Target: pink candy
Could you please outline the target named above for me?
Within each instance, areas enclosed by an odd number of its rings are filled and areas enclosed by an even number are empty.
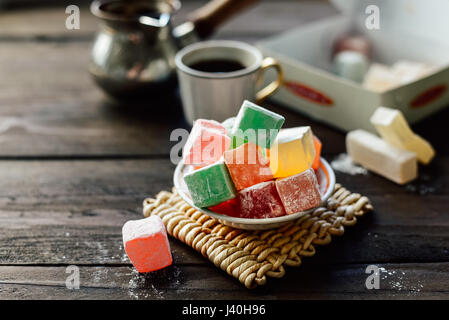
[[[218,161],[225,151],[229,149],[232,140],[227,136],[225,127],[215,121],[211,120],[197,119],[195,122],[191,132],[183,150],[183,155],[184,163],[194,165],[197,167],[202,167],[215,162]]]
[[[291,214],[304,211],[319,206],[322,202],[317,179],[312,168],[300,173],[292,176],[277,180],[276,183],[276,188],[283,205],[287,214]]]
[[[157,216],[151,216],[145,219],[129,221],[125,223],[122,229],[123,241],[125,250],[130,260],[139,273],[149,272],[164,268],[172,264],[172,258],[165,227],[161,219]]]
[[[240,210],[243,218],[271,218],[285,215],[286,214],[280,198],[276,190],[276,186],[274,181],[267,181],[255,185],[242,190],[239,193]]]

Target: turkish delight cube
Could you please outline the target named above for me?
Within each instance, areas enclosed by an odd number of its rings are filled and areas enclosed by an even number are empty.
[[[134,267],[141,273],[154,271],[168,266],[172,264],[172,257],[165,227],[161,219],[157,216],[152,216],[139,220],[134,220],[126,222],[122,229],[123,242],[125,251]]]
[[[262,153],[259,147],[252,143],[247,143],[237,148],[229,150],[224,153],[224,161],[230,173],[232,179],[237,190],[241,190],[264,181],[272,180],[273,178],[269,165],[269,161]]]
[[[233,147],[236,147],[246,142],[251,142],[265,148],[270,148],[274,141],[274,140],[285,120],[283,116],[261,107],[255,104],[245,100],[242,105],[237,116],[233,127],[231,131],[231,135],[233,139]]]
[[[240,211],[243,218],[254,218],[258,219],[278,217],[286,214],[280,198],[276,189],[275,181],[266,181],[268,182],[263,182],[239,191],[239,195]]]
[[[287,214],[291,214],[308,210],[309,209],[314,208],[320,205],[322,201],[316,176],[312,168],[301,173],[288,177],[282,179],[276,180],[276,187],[281,200]]]
[[[218,162],[191,172],[184,175],[184,179],[192,199],[195,205],[201,207],[208,207],[216,205],[222,202],[236,197],[236,192],[235,187],[232,181],[227,168],[223,161]]]
[[[211,120],[198,119],[196,120],[189,136],[183,150],[183,155],[184,163],[192,165],[196,167],[202,167],[215,162],[218,161],[225,151],[229,149],[231,143],[231,139],[226,133],[226,129],[218,122]]]

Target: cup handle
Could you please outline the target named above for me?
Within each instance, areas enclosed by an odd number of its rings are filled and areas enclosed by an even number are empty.
[[[271,57],[266,57],[262,62],[257,78],[257,86],[262,86],[265,71],[270,68],[274,68],[277,72],[277,79],[273,81],[263,88],[256,93],[256,103],[260,103],[275,92],[283,83],[283,71],[279,62],[275,59]]]

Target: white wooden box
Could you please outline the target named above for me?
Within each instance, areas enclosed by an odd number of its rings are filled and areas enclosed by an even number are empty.
[[[400,109],[410,123],[414,123],[449,105],[449,0],[386,0],[382,1],[368,0],[331,0],[342,11],[341,15],[317,21],[262,41],[257,44],[266,56],[272,56],[280,61],[285,73],[285,85],[273,95],[272,99],[293,109],[347,131],[359,128],[374,131],[368,119],[379,105]],[[383,92],[377,92],[366,89],[360,84],[332,74],[331,54],[335,39],[350,30],[354,30],[365,35],[373,43],[373,61],[389,65],[401,60],[417,61],[436,66],[435,72],[428,76],[402,86]],[[365,11],[366,7],[373,4],[379,7],[380,30],[370,30],[364,25],[368,15]]]

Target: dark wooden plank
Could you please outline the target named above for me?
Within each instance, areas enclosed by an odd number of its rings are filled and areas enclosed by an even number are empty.
[[[69,31],[64,28],[65,15],[62,7],[28,10],[1,11],[0,28],[0,40],[3,40],[0,62],[3,71],[1,76],[0,111],[0,157],[12,157],[21,156],[34,157],[53,156],[57,157],[112,156],[142,156],[168,154],[170,148],[169,135],[173,129],[186,126],[182,118],[182,112],[176,90],[162,97],[150,97],[135,107],[128,103],[112,107],[90,78],[86,70],[89,57],[90,37],[97,28],[97,23],[87,9],[82,10],[81,30]],[[309,2],[301,3],[289,2],[282,6],[272,3],[261,3],[252,10],[238,17],[226,26],[216,38],[231,38],[252,41],[258,39],[269,31],[274,32],[287,29],[308,19],[327,14],[328,4]],[[202,4],[198,2],[187,3],[179,15],[178,21],[184,20],[186,14]],[[274,7],[278,8],[276,16],[272,14]],[[285,19],[277,19],[281,13]],[[73,39],[69,43],[63,39]]]
[[[158,97],[150,96],[145,102],[116,104],[106,98],[93,82],[87,72],[89,43],[14,43],[2,44],[0,55],[0,64],[4,72],[0,79],[2,90],[0,94],[0,157],[15,157],[19,156],[34,157],[52,156],[57,157],[155,156],[163,154],[168,156],[171,146],[175,143],[170,143],[170,133],[177,128],[188,128],[183,118],[178,92],[174,89],[171,93]],[[14,62],[10,60],[11,55],[15,57]]]
[[[2,89],[0,93],[0,157],[42,157],[46,156],[67,157],[149,156],[167,154],[172,144],[168,143],[170,133],[174,128],[187,127],[182,118],[181,105],[176,91],[158,98],[152,97],[136,106],[125,104],[112,107],[90,78],[87,71],[90,41],[80,41],[79,37],[69,33],[68,39],[73,36],[73,41],[64,41],[60,38],[51,39],[52,31],[61,30],[60,9],[49,9],[21,10],[1,13],[0,24],[4,37],[0,54],[0,65],[3,71],[0,81]],[[217,37],[254,41],[265,36],[260,32],[285,30],[308,19],[314,19],[321,15],[329,15],[329,5],[324,2],[307,2],[284,2],[280,7],[273,3],[263,3],[229,23]],[[344,134],[331,128],[273,104],[265,103],[287,116],[286,126],[312,125],[315,133],[325,141],[325,154],[335,154],[344,151]],[[445,127],[442,119],[449,115],[448,110],[419,125],[418,132],[429,139],[435,146],[440,154],[449,154],[447,144],[431,129]],[[92,32],[96,27],[89,14],[85,11],[86,29],[82,32]],[[29,41],[24,35],[36,33],[37,41]],[[189,3],[181,16],[200,3]],[[42,42],[37,34],[51,36]],[[24,40],[8,42],[8,37]],[[279,23],[279,30],[272,26]],[[22,21],[31,21],[28,25]]]
[[[0,192],[0,240],[3,244],[0,249],[0,264],[122,264],[124,255],[121,245],[121,227],[126,220],[141,218],[141,200],[162,190],[170,190],[174,166],[167,159],[155,160],[103,161],[0,161],[0,179],[3,183]],[[304,260],[313,264],[337,263],[447,261],[449,244],[449,222],[445,204],[447,197],[443,195],[423,197],[417,197],[401,188],[397,195],[386,196],[380,192],[374,193],[374,205],[380,207],[362,219],[356,227],[349,228],[343,238],[336,238],[330,246],[320,247],[316,258]],[[205,263],[204,259],[182,244],[172,241],[176,263]],[[349,188],[363,193],[373,189],[362,189],[369,179],[365,179],[365,184],[348,180]],[[408,210],[407,203],[414,204],[413,210]]]
[[[80,267],[80,290],[68,290],[65,285],[67,275],[65,267],[0,267],[0,299],[22,299],[26,298],[47,299],[100,299],[104,297],[111,299],[277,299],[352,299],[356,297],[362,299],[422,299],[449,298],[449,277],[447,271],[448,263],[434,263],[432,264],[391,264],[379,265],[383,270],[380,274],[380,290],[368,290],[364,284],[368,275],[365,272],[367,265],[340,266],[330,264],[313,268],[304,266],[297,269],[288,269],[285,277],[280,279],[269,278],[266,286],[251,290],[245,288],[235,280],[230,278],[223,272],[214,270],[212,266],[174,266],[146,275],[140,275],[129,267]]]
[[[221,27],[216,36],[221,37],[233,36],[237,33],[249,35],[266,35],[278,33],[308,22],[336,14],[337,10],[325,1],[262,1],[234,18]],[[0,38],[13,40],[21,38],[30,39],[51,39],[72,38],[80,40],[87,40],[92,37],[97,29],[98,20],[90,13],[86,4],[78,4],[81,8],[79,30],[66,30],[65,25],[65,8],[66,4],[62,3],[52,8],[29,8],[0,12]],[[181,10],[174,17],[172,24],[176,25],[185,21],[189,13],[208,1],[183,1]],[[77,4],[75,0],[72,4]]]
[[[168,160],[152,160],[148,161],[113,161],[103,162],[91,161],[69,162],[0,162],[2,180],[8,183],[2,189],[0,216],[0,237],[3,244],[0,249],[0,264],[33,264],[37,263],[62,264],[121,264],[129,262],[123,250],[121,236],[121,227],[127,220],[142,219],[141,204],[145,197],[155,194],[161,190],[171,188],[171,180],[174,166]],[[201,256],[192,250],[187,250],[182,244],[172,240],[172,249],[175,261],[185,263],[206,263]],[[18,165],[23,169],[15,170]]]
[[[77,207],[82,211],[87,209],[96,210],[95,205],[102,204],[101,208],[106,209],[114,208],[134,210],[141,206],[141,202],[145,196],[157,193],[161,190],[171,188],[174,166],[167,158],[158,160],[148,160],[74,161],[0,161],[0,175],[2,182],[1,193],[3,209],[8,210],[10,204],[19,204],[13,209],[24,210],[34,207],[34,211],[66,208],[73,204],[73,209]],[[121,204],[120,201],[128,201]]]
[[[4,72],[0,79],[0,84],[3,88],[0,94],[0,137],[1,147],[0,156],[13,157],[19,155],[39,157],[43,155],[64,156],[153,155],[168,154],[171,146],[169,142],[170,134],[173,129],[185,126],[176,92],[171,95],[157,98],[152,97],[138,105],[129,104],[113,105],[106,101],[99,89],[94,85],[87,72],[89,43],[67,43],[62,45],[52,44],[26,43],[2,45],[0,56],[0,64]],[[11,55],[16,58],[11,62]]]
[[[80,30],[68,30],[65,25],[66,19],[69,16],[64,12],[67,5],[62,3],[53,7],[17,8],[13,10],[4,10],[0,11],[0,39],[8,41],[39,40],[68,38],[72,38],[85,41],[91,39],[98,25],[98,22],[88,9],[88,5],[84,4],[80,9]],[[75,0],[72,4],[78,5]]]
[[[60,44],[38,43],[2,44],[0,62],[5,76],[0,77],[1,90],[0,95],[0,157],[26,156],[31,157],[56,156],[68,157],[109,156],[147,156],[167,154],[174,143],[170,143],[169,139],[171,131],[176,128],[188,128],[182,117],[181,105],[177,92],[157,98],[153,97],[137,105],[127,104],[112,105],[97,88],[86,71],[89,43],[66,43]],[[337,154],[345,150],[343,133],[274,104],[264,103],[270,108],[285,115],[287,119],[285,126],[311,125],[318,136],[323,139],[325,154]],[[447,144],[436,133],[443,129],[445,124],[441,119],[449,116],[449,109],[420,124],[419,132],[434,145],[439,155],[449,155]],[[35,57],[40,56],[38,64]],[[16,58],[11,62],[11,55]]]
[[[25,219],[17,219],[13,225],[0,227],[0,239],[3,245],[0,249],[0,264],[5,265],[40,264],[91,264],[98,265],[128,263],[122,246],[121,227],[126,220],[142,218],[139,214],[123,215],[112,227],[113,215],[105,209],[109,213],[99,219],[97,223],[85,216],[84,222],[62,222],[60,218],[64,214],[56,213],[52,222],[47,222],[53,217],[48,215],[40,222],[35,220],[33,225]],[[317,255],[312,258],[304,258],[305,264],[320,265],[330,263],[420,262],[448,261],[449,236],[447,227],[393,226],[378,226],[362,220],[358,226],[348,230],[342,238],[334,238],[330,245],[317,248]],[[206,264],[207,260],[182,243],[172,239],[171,244],[175,262],[179,264]]]
[[[94,226],[87,226],[83,223],[77,224],[59,225],[58,223],[47,225],[28,226],[28,230],[23,228],[11,229],[0,228],[2,234],[0,238],[3,244],[0,250],[0,265],[20,265],[53,264],[64,265],[72,264],[89,265],[129,265],[129,260],[123,248],[121,233],[121,226],[128,220],[139,219],[143,217],[136,214],[127,217],[123,216],[120,222],[117,222],[115,226],[108,226],[106,221],[111,219],[110,214],[102,218],[102,222]],[[190,249],[175,239],[170,239],[171,250],[175,264],[182,264],[203,265],[208,263],[200,254]]]
[[[37,161],[32,160],[14,161],[0,161],[0,176],[2,183],[0,190],[1,205],[3,210],[23,211],[32,208],[36,211],[53,209],[57,210],[66,209],[68,205],[78,206],[79,210],[94,209],[94,205],[102,204],[102,208],[130,209],[135,210],[137,200],[150,195],[154,195],[163,189],[167,190],[171,189],[174,166],[167,157],[163,159],[135,160],[106,160],[100,161],[88,160],[66,161]],[[407,186],[399,186],[380,177],[371,174],[366,176],[361,175],[353,176],[337,172],[337,180],[350,190],[372,197],[376,209],[378,202],[382,209],[377,213],[395,220],[400,217],[419,219],[420,214],[424,221],[415,220],[424,225],[431,225],[444,222],[446,218],[444,208],[449,180],[449,171],[445,169],[438,178],[437,188],[429,193],[419,196]],[[411,202],[415,212],[405,212],[407,200]],[[448,161],[447,157],[436,159],[435,163],[442,166]]]

